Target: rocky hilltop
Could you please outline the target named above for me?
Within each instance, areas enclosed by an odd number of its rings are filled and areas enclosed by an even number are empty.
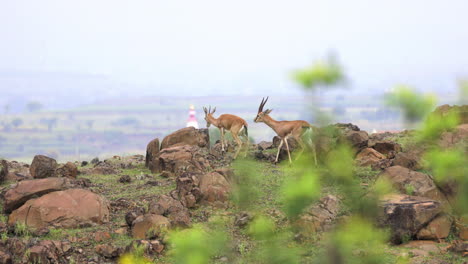
[[[256,216],[256,212],[243,210],[231,201],[239,183],[245,179],[243,171],[233,166],[234,145],[229,145],[227,153],[223,154],[219,143],[210,144],[208,129],[183,128],[172,133],[161,140],[155,139],[148,143],[146,155],[116,156],[102,161],[97,160],[59,164],[52,158],[40,155],[35,157],[31,164],[3,160],[0,173],[2,214],[0,220],[0,263],[117,263],[119,257],[139,247],[148,259],[166,263],[172,263],[168,255],[170,231],[188,228],[196,224],[208,223],[215,217],[226,219],[226,229],[234,238],[234,255],[216,257],[213,261],[217,263],[232,263],[254,248],[254,242],[243,232]],[[352,174],[364,190],[371,189],[380,181],[390,182],[393,191],[379,199],[375,225],[389,230],[390,234],[386,254],[409,257],[410,263],[461,263],[468,252],[468,216],[458,214],[455,204],[460,191],[456,179],[440,183],[425,167],[425,154],[429,147],[422,144],[414,144],[413,131],[394,133],[369,134],[352,124],[337,124],[317,130],[314,137],[315,147],[320,163],[326,163],[338,145],[343,144],[350,146],[355,165]],[[271,142],[252,144],[244,151],[255,173],[259,174],[258,187],[263,190],[258,208],[284,228],[294,226],[294,243],[321,247],[320,242],[309,237],[319,237],[350,217],[344,195],[331,187],[326,189],[315,203],[311,204],[295,219],[288,219],[277,200],[279,186],[288,176],[287,163],[274,164],[279,138],[273,138]],[[461,122],[453,129],[444,132],[437,138],[437,146],[443,149],[458,148],[467,155],[468,127],[466,109],[441,106],[433,114],[444,116],[449,111],[461,112]],[[280,160],[287,160],[286,148],[280,150]],[[292,139],[289,145],[293,151],[298,147]],[[303,261],[307,262],[310,255],[303,255]]]

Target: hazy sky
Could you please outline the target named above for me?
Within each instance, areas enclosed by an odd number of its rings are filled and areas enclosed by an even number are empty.
[[[151,90],[172,87],[164,93],[177,94],[197,89],[207,94],[224,93],[262,93],[270,90],[282,93],[294,86],[287,75],[293,69],[307,65],[333,51],[345,67],[353,88],[362,90],[386,89],[394,83],[408,83],[425,90],[442,89],[455,89],[456,78],[468,77],[468,15],[468,1],[402,0],[330,0],[322,1],[304,0],[272,1],[239,0],[233,1],[211,0],[182,1],[172,0],[133,1],[101,0],[13,0],[0,0],[0,72],[54,72],[98,75],[114,82],[123,82]]]

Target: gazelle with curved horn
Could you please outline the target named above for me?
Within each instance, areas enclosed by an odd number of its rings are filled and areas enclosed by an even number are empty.
[[[225,149],[225,145],[224,135],[226,131],[231,132],[232,136],[238,145],[238,149],[233,157],[236,158],[242,146],[242,140],[240,140],[239,135],[243,130],[244,134],[247,139],[247,146],[248,144],[248,127],[247,122],[243,119],[237,116],[229,114],[221,114],[218,118],[214,118],[213,115],[216,110],[216,106],[211,112],[211,105],[209,108],[203,107],[205,114],[205,119],[207,123],[208,129],[211,124],[220,129],[221,134],[221,138],[222,150],[224,153]]]
[[[279,154],[283,143],[286,144],[289,160],[290,164],[292,162],[289,147],[287,140],[290,137],[294,138],[297,141],[301,148],[301,152],[297,155],[300,156],[305,148],[305,144],[302,137],[309,129],[315,128],[307,122],[302,120],[288,121],[277,121],[270,117],[271,109],[262,110],[264,106],[268,100],[267,96],[266,100],[263,98],[258,110],[258,113],[254,120],[255,123],[263,122],[274,130],[281,140],[276,157],[275,162],[276,163],[278,162]],[[311,141],[311,146],[313,150],[314,160],[317,166],[317,161],[315,149]]]

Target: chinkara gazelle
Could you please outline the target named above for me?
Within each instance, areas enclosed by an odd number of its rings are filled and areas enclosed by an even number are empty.
[[[205,114],[205,119],[207,123],[208,129],[211,124],[220,129],[221,134],[221,138],[222,152],[225,152],[225,145],[227,148],[227,144],[225,141],[225,132],[229,131],[234,139],[238,145],[238,148],[234,156],[236,158],[243,145],[242,141],[239,137],[240,133],[244,132],[246,139],[247,148],[249,140],[248,137],[248,127],[247,122],[243,119],[237,116],[229,114],[221,114],[218,118],[212,117],[216,110],[216,106],[211,112],[211,105],[209,108],[203,107]]]
[[[288,143],[287,139],[291,137],[295,139],[301,147],[301,150],[297,157],[301,155],[305,148],[305,144],[303,138],[304,134],[308,131],[316,128],[307,122],[302,120],[288,121],[276,121],[269,115],[273,109],[262,110],[264,106],[268,100],[267,96],[266,100],[263,98],[258,110],[257,116],[255,117],[254,122],[257,123],[262,122],[272,128],[281,139],[276,157],[275,163],[279,162],[278,161],[279,155],[283,143],[286,144],[287,151],[290,163],[292,162]],[[313,143],[310,139],[307,141],[311,147],[313,151],[314,159],[316,165],[317,165],[317,161],[315,148]]]

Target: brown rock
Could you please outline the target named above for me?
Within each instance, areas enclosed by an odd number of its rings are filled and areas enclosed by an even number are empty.
[[[157,156],[153,159],[151,167],[153,173],[165,171],[172,172],[177,174],[186,171],[199,172],[207,170],[210,166],[210,164],[206,158],[207,150],[203,150],[196,146],[182,145],[184,146],[178,146],[166,148],[160,151]]]
[[[218,173],[224,176],[227,181],[228,179],[228,182],[232,182],[236,179],[235,178],[234,170],[231,168],[223,167],[225,168],[219,168],[215,170]]]
[[[418,153],[414,151],[409,151],[411,152],[401,152],[396,154],[392,164],[394,165],[392,166],[401,166],[410,169],[414,170],[418,170],[422,168],[422,167],[419,162],[421,158],[419,153],[418,155]]]
[[[77,167],[74,163],[70,162],[65,163],[67,164],[61,165],[56,169],[55,174],[58,177],[63,177],[75,179],[77,178],[78,171]]]
[[[395,194],[385,196],[381,201],[381,206],[380,204],[381,212],[378,221],[380,226],[388,228],[389,226],[391,230],[391,238],[392,242],[399,244],[407,238],[411,238],[413,236],[424,226],[428,223],[438,214],[442,211],[441,203],[427,198],[412,196]]]
[[[123,235],[127,234],[127,228],[119,228],[115,230],[114,233],[119,235]]]
[[[95,251],[100,255],[106,258],[112,259],[117,257],[121,254],[123,250],[122,249],[109,244],[103,244],[99,245],[96,245],[95,247]]]
[[[115,167],[108,163],[104,162],[98,162],[93,169],[92,168],[89,174],[102,175],[108,175],[117,174],[118,172],[118,171]]]
[[[151,164],[151,162],[156,156],[159,152],[159,139],[157,138],[149,142],[147,146],[145,162],[145,167],[150,168],[148,169],[153,170],[150,166]]]
[[[351,146],[352,147],[358,151],[367,147],[368,142],[369,138],[368,133],[365,131],[352,131],[352,130],[344,133],[344,137],[345,139]]]
[[[164,249],[165,248],[163,243],[160,242],[162,241],[156,240],[136,240],[131,243],[131,244],[127,246],[126,251],[129,252],[133,251],[136,246],[144,248],[144,252],[149,255],[161,254]]]
[[[152,214],[148,214],[143,216],[139,216],[133,223],[132,230],[132,236],[135,238],[144,239],[154,237],[160,237],[165,231],[171,227],[170,221],[166,217],[159,215]]]
[[[273,143],[271,142],[261,141],[261,142],[257,144],[258,151],[259,150],[263,151],[265,150],[273,148]]]
[[[104,198],[90,191],[82,189],[68,189],[68,190],[49,193],[39,198],[27,202],[17,210],[13,211],[9,218],[8,225],[13,225],[18,221],[24,222],[27,226],[38,229],[52,226],[66,228],[73,228],[81,226],[90,225],[96,223],[100,224],[109,221],[109,202]]]
[[[68,179],[52,177],[50,178],[31,180],[25,180],[18,183],[14,185],[5,193],[4,198],[4,212],[9,213],[23,205],[25,202],[34,197],[38,197],[51,192],[63,190],[72,187],[71,183]]]
[[[188,227],[191,223],[190,214],[187,208],[183,206],[181,202],[171,197],[166,195],[162,195],[157,202],[150,203],[148,213],[153,214],[162,215],[168,217],[171,223],[171,226],[182,227]]]
[[[98,231],[94,233],[94,239],[96,242],[100,242],[111,239],[111,235],[108,232],[104,231]]]
[[[457,219],[455,223],[456,227],[458,230],[460,239],[464,240],[468,240],[468,214]]]
[[[371,166],[376,164],[381,160],[385,159],[386,157],[385,156],[374,149],[370,148],[366,148],[361,151],[358,154],[355,159],[359,166]]]
[[[166,178],[170,178],[174,177],[174,173],[168,171],[165,171],[161,172],[160,176]]]
[[[454,252],[460,253],[463,254],[464,257],[468,256],[468,241],[456,240],[452,242],[452,244],[449,249]]]
[[[413,193],[411,195],[430,198],[431,199],[439,201],[445,204],[447,203],[445,196],[441,193],[429,175],[423,173],[410,170],[410,169],[399,166],[393,166],[384,170],[378,177],[385,177],[392,182],[395,188],[399,190],[403,194],[408,194],[407,191],[412,189]]]
[[[418,240],[414,240],[400,246],[405,248],[409,248],[413,256],[422,256],[426,257],[435,254],[441,253],[441,251],[437,244],[438,243],[436,243],[432,241]]]
[[[327,231],[331,228],[335,221],[338,215],[339,209],[339,201],[337,197],[332,195],[328,195],[320,199],[319,203],[308,208],[303,215],[301,215],[299,219],[296,223],[297,226],[301,228],[301,230],[307,233],[311,233]]]
[[[132,180],[130,176],[128,175],[123,175],[119,178],[119,182],[122,183],[130,183]]]
[[[431,221],[427,226],[423,228],[417,233],[417,237],[418,239],[429,240],[441,239],[446,238],[449,234],[452,226],[453,220],[451,217],[446,214],[441,214]]]
[[[5,249],[4,248],[0,248],[0,264],[12,264],[12,257],[10,253]]]
[[[26,243],[22,239],[15,237],[11,238],[9,238],[6,242],[6,246],[8,250],[12,255],[13,256],[19,256],[23,255],[23,254],[26,249]]]
[[[60,263],[64,261],[62,254],[61,249],[56,246],[58,242],[48,240],[44,240],[29,248],[29,256],[28,261],[31,263]]]
[[[382,159],[378,161],[375,164],[371,165],[371,167],[372,169],[377,171],[386,169],[387,168],[392,166],[392,162],[394,162],[390,159]]]
[[[148,207],[148,213],[159,215],[165,215],[171,207],[178,208],[184,208],[182,204],[177,200],[169,196],[165,195],[161,195],[158,200],[157,202],[151,202]]]
[[[466,145],[468,141],[468,123],[467,123],[457,126],[453,131],[449,132],[443,132],[439,141],[439,146],[443,148],[451,148],[461,143],[463,141]]]
[[[171,147],[181,146],[186,145],[197,146],[201,148],[209,148],[209,136],[208,129],[196,129],[193,127],[187,127],[182,129],[181,129],[172,133],[165,137],[161,143],[161,150]]]
[[[125,219],[128,226],[131,226],[137,217],[141,216],[145,214],[145,212],[144,208],[140,207],[138,207],[129,212],[125,215]]]
[[[5,160],[1,160],[0,173],[0,183],[4,182],[5,181],[20,181],[28,179],[32,179],[32,178],[29,171],[29,164],[13,161],[9,162]]]
[[[57,167],[57,163],[56,160],[42,155],[36,155],[34,158],[30,167],[30,173],[33,178],[41,178],[54,177],[55,175],[55,171]]]
[[[375,141],[377,142],[373,142],[373,146],[372,147],[380,153],[381,153],[387,156],[387,158],[393,158],[396,153],[401,152],[402,149],[400,144],[390,141]]]
[[[202,199],[207,202],[210,203],[217,201],[223,202],[227,200],[229,195],[230,189],[230,185],[226,179],[220,174],[216,172],[210,172],[201,176],[200,181],[200,190],[202,195]]]
[[[201,200],[202,196],[199,186],[200,180],[200,174],[195,173],[185,172],[176,179],[176,190],[172,191],[171,194],[172,197],[180,201],[184,207],[191,208],[195,207],[197,203]]]
[[[441,117],[445,117],[449,115],[449,113],[454,112],[458,114],[460,120],[460,124],[467,124],[468,122],[468,105],[464,105],[460,106],[456,105],[451,106],[447,104],[439,106],[430,114],[433,115],[437,115]]]

